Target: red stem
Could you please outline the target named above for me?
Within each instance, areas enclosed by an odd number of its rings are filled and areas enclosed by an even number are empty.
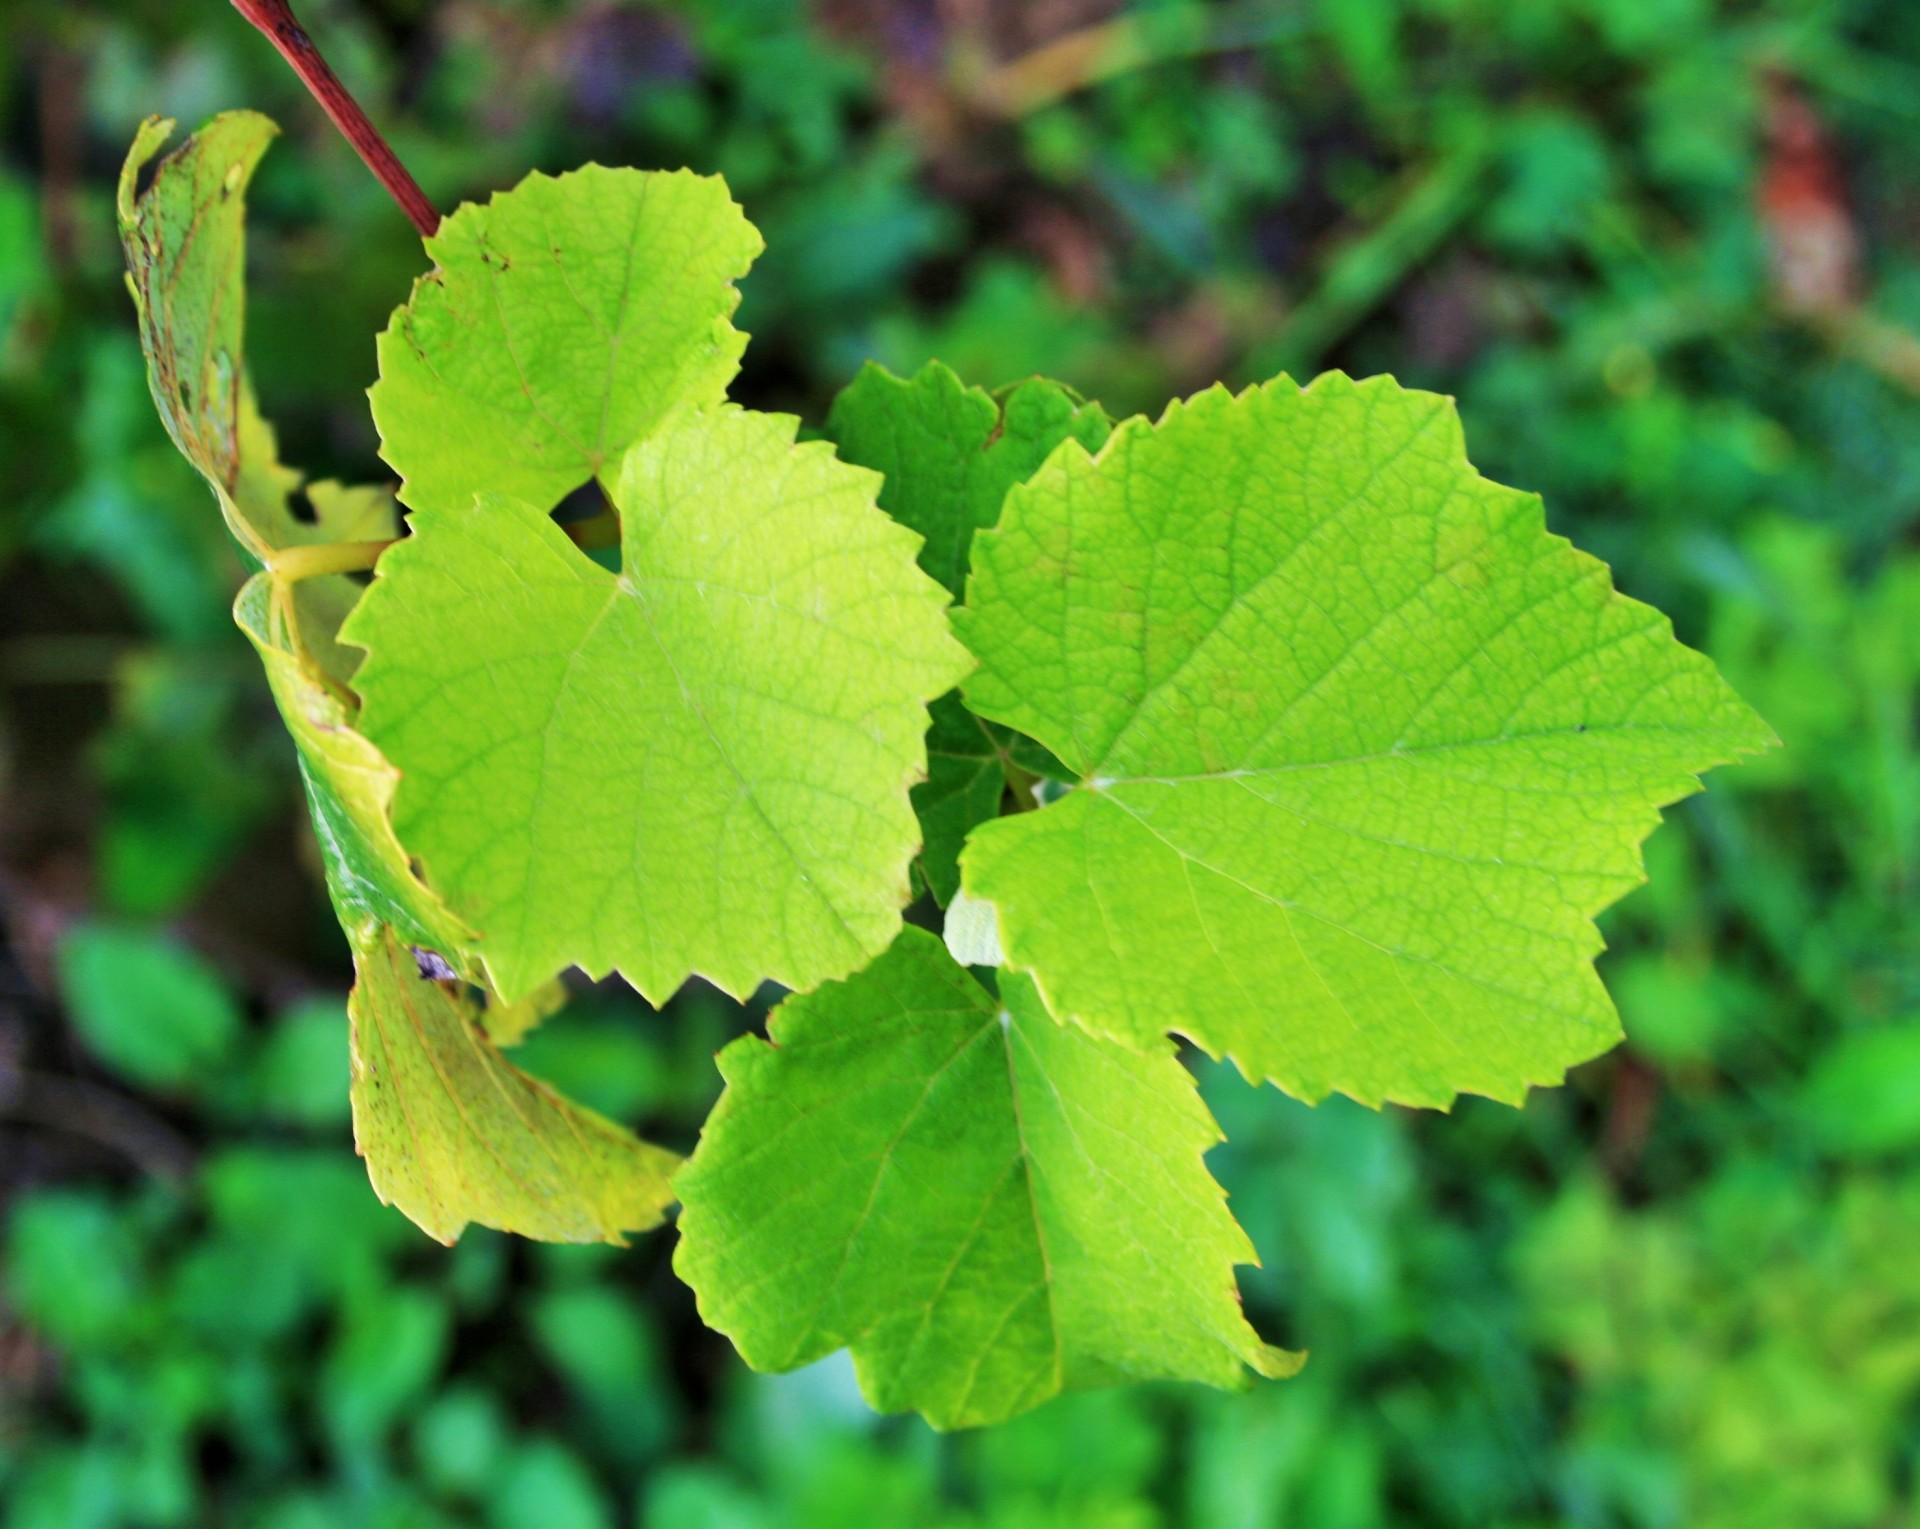
[[[234,7],[274,45],[338,128],[400,206],[424,239],[437,230],[441,218],[382,136],[325,61],[285,0],[233,0]]]

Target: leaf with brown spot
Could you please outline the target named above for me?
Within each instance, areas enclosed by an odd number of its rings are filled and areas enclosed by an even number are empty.
[[[667,1179],[679,1160],[507,1063],[484,1032],[480,1014],[458,986],[422,979],[410,948],[386,926],[366,923],[354,933],[357,980],[348,1004],[352,1031],[352,1104],[355,1138],[376,1192],[436,1239],[451,1245],[470,1222],[547,1241],[624,1243],[624,1234],[657,1226],[673,1197]]]

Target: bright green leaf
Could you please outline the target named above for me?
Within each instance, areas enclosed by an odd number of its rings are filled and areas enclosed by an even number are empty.
[[[615,471],[624,452],[676,406],[719,404],[736,370],[746,339],[728,321],[739,299],[734,286],[763,246],[718,177],[589,166],[558,178],[536,173],[486,204],[460,207],[426,243],[435,263],[379,340],[380,379],[369,394],[387,460],[405,479],[402,496],[413,509],[469,509],[478,492],[523,499],[545,510],[586,481]]]
[[[1033,974],[1055,1014],[1142,1046],[1172,1029],[1310,1101],[1336,1089],[1362,1100],[1441,1105],[1462,1090],[1512,1100],[1617,1040],[1617,1018],[1589,963],[1600,943],[1591,917],[1642,878],[1638,847],[1664,805],[1697,789],[1696,772],[1769,745],[1771,732],[1655,611],[1613,592],[1604,566],[1545,533],[1539,499],[1481,479],[1467,462],[1453,405],[1444,398],[1331,374],[1304,391],[1285,378],[1234,398],[1219,388],[1119,429],[1097,458],[1069,446],[1009,498],[998,529],[977,538],[967,607],[955,622],[982,665],[965,689],[971,707],[1050,746],[1083,781],[1054,805],[980,827],[962,858],[964,888],[995,907],[1008,963]]]
[[[414,955],[391,930],[366,924],[355,935],[357,981],[349,1001],[353,1054],[352,1100],[355,1136],[377,1193],[437,1239],[452,1244],[469,1221],[552,1242],[624,1241],[622,1234],[656,1226],[672,1197],[667,1176],[678,1159],[556,1093],[507,1063],[484,1035],[476,1009],[448,985],[422,978]]]
[[[698,1293],[703,1318],[730,1336],[755,1368],[785,1371],[849,1346],[868,1397],[881,1410],[917,1409],[942,1428],[992,1422],[1030,1407],[1063,1389],[1159,1377],[1238,1385],[1246,1373],[1292,1374],[1300,1359],[1262,1343],[1241,1314],[1232,1269],[1254,1256],[1202,1161],[1219,1132],[1165,1041],[1146,1056],[1053,1021],[1024,979],[1008,973],[1001,1002],[952,961],[935,937],[911,928],[863,974],[783,1004],[769,1024],[770,1043],[747,1036],[721,1054],[727,1088],[677,1186],[685,1203],[675,1267]]]
[[[388,552],[345,634],[370,652],[358,675],[362,729],[402,772],[394,822],[452,907],[482,932],[479,951],[499,993],[511,1001],[572,964],[599,976],[615,968],[658,1003],[694,971],[743,996],[767,977],[798,989],[850,971],[887,946],[897,928],[917,836],[906,788],[924,770],[925,703],[964,673],[964,655],[945,630],[942,592],[911,563],[917,539],[874,509],[874,476],[838,462],[824,442],[793,446],[794,419],[728,409],[680,414],[629,454],[614,493],[625,530],[620,574],[585,558],[540,508],[508,500],[414,514],[414,535]]]

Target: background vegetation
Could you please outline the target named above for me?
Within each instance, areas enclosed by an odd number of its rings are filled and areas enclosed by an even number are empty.
[[[1302,1378],[1233,1397],[1158,1389],[1071,1397],[997,1433],[953,1438],[866,1413],[842,1364],[758,1379],[698,1324],[659,1234],[628,1250],[534,1248],[475,1230],[448,1253],[374,1202],[346,1129],[345,953],[324,906],[285,738],[226,607],[239,575],[206,492],[164,438],[147,397],[109,211],[111,177],[140,117],[257,106],[287,125],[255,193],[249,356],[289,458],[317,474],[371,475],[372,336],[422,265],[413,235],[254,33],[220,0],[9,0],[0,19],[0,1525],[13,1529],[172,1525],[762,1529],[1521,1526],[1864,1529],[1920,1516],[1920,545],[1920,8],[1902,0],[1254,0],[1121,6],[1106,0],[309,0],[301,12],[440,206],[583,160],[723,171],[770,243],[746,288],[744,400],[812,418],[868,355],[905,370],[936,354],[988,386],[1043,369],[1126,411],[1205,384],[1342,365],[1456,393],[1481,467],[1547,496],[1550,516],[1715,657],[1789,745],[1679,808],[1649,850],[1655,879],[1610,916],[1604,969],[1632,1039],[1518,1113],[1480,1100],[1445,1116],[1300,1106],[1209,1069],[1208,1095],[1233,1139],[1211,1158],[1266,1261],[1242,1283],[1262,1330],[1314,1353]],[[711,1052],[756,1017],[696,986],[660,1015],[613,988],[585,992],[523,1055],[580,1098],[684,1146],[718,1088]]]

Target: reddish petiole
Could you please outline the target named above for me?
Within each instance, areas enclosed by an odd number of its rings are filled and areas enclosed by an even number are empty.
[[[401,208],[424,239],[438,229],[439,215],[377,129],[331,69],[296,18],[286,0],[232,0],[238,12],[269,39]]]

